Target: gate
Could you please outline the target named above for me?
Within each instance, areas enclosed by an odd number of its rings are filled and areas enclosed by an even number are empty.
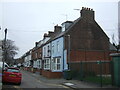
[[[93,83],[100,84],[101,88],[102,86],[103,85],[110,85],[108,84],[112,85],[112,73],[111,75],[112,71],[112,62],[110,61],[106,61],[100,60],[102,61],[84,61],[71,63],[71,68],[72,78],[75,79],[83,81],[91,82]]]

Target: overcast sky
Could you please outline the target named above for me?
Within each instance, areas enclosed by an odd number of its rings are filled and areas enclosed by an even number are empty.
[[[98,1],[90,0],[38,0],[40,1],[36,0],[5,0],[0,2],[0,26],[2,26],[2,30],[0,32],[1,33],[0,36],[4,37],[4,33],[2,33],[6,27],[8,30],[7,38],[12,40],[15,41],[16,46],[20,47],[19,48],[19,53],[16,57],[16,58],[21,56],[26,52],[34,47],[36,42],[43,39],[43,34],[48,32],[49,31],[53,31],[56,24],[60,25],[67,20],[73,21],[78,18],[80,17],[80,11],[74,9],[79,9],[81,10],[82,7],[87,7],[92,8],[95,12],[95,19],[108,36],[109,37],[111,42],[112,42],[112,39],[111,38],[114,33],[115,35],[115,39],[117,43],[118,38],[117,34],[118,24],[118,0],[96,0]]]

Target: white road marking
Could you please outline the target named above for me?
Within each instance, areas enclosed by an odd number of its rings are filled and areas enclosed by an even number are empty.
[[[12,86],[18,90],[23,90],[18,86]]]

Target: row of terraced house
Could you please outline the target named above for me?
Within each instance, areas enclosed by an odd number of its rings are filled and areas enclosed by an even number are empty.
[[[24,64],[24,69],[33,72],[39,72],[41,76],[42,75],[49,78],[58,78],[62,77],[62,72],[71,68],[70,64],[74,62],[86,61],[97,61],[99,60],[110,61],[111,58],[110,58],[109,54],[112,52],[116,52],[116,50],[110,42],[109,38],[103,30],[95,20],[95,13],[93,9],[82,7],[82,9],[80,12],[80,17],[78,18],[74,21],[67,21],[61,24],[61,26],[56,25],[55,27],[54,25],[54,31],[48,31],[48,33],[45,33],[43,39],[38,42],[35,43],[35,47],[27,52],[20,58],[19,59],[19,63]]]

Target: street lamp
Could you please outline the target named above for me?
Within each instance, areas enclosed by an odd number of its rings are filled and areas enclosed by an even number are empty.
[[[4,53],[3,64],[2,73],[4,69],[4,63],[6,60],[6,41],[7,31],[7,27],[5,30],[5,37],[3,45],[5,46],[3,46],[4,48],[3,47]]]

